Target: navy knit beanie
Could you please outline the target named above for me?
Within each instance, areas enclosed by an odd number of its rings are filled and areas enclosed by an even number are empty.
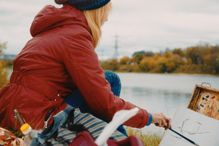
[[[66,2],[80,10],[90,10],[97,9],[105,5],[109,2],[111,1],[109,0],[55,0],[57,4],[58,2],[59,4],[64,3],[61,1],[66,1]]]
[[[81,10],[90,10],[97,9],[107,4],[110,0],[68,0],[68,3],[72,5]]]

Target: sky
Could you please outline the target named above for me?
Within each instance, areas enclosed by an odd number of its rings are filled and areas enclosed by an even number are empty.
[[[101,42],[96,50],[100,58],[109,58],[113,57],[114,52],[115,36],[118,35],[118,48],[119,56],[131,56],[133,52],[142,50],[158,52],[159,51],[163,51],[167,48],[171,49],[178,48],[184,48],[202,43],[219,44],[219,0],[139,0],[112,0],[113,5],[113,9],[110,15],[108,22],[105,23],[102,29],[103,32]],[[0,42],[7,42],[7,50],[4,51],[9,54],[17,54],[21,51],[25,44],[31,37],[29,31],[30,26],[34,17],[45,5],[50,4],[55,5],[53,0],[0,0]]]

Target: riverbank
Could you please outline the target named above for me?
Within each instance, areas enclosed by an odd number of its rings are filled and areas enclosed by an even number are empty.
[[[120,73],[135,74],[148,74],[163,75],[184,75],[199,76],[208,76],[219,77],[219,74],[209,74],[205,73],[207,74],[201,73],[197,74],[199,73],[156,73],[142,72],[129,72],[115,71],[116,73]]]

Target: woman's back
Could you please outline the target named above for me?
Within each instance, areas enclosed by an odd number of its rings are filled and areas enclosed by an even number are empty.
[[[31,27],[31,34],[33,37],[15,59],[13,71],[9,84],[0,91],[0,125],[6,128],[13,128],[17,127],[13,112],[14,109],[16,108],[31,126],[35,129],[39,129],[43,127],[44,118],[48,112],[52,109],[54,114],[65,108],[66,105],[63,99],[75,89],[80,90],[86,103],[93,114],[98,117],[107,121],[110,121],[116,112],[123,109],[130,109],[137,106],[118,98],[114,95],[109,84],[104,77],[104,72],[99,63],[99,61],[94,49],[95,42],[92,36],[91,30],[82,11],[78,10],[66,3],[62,8],[56,8],[52,6],[45,7],[35,18]],[[149,122],[149,115],[145,109],[140,109],[137,115],[128,121],[125,125],[136,127],[143,127]]]
[[[7,128],[16,128],[16,122],[13,115],[13,109],[18,109],[25,119],[35,128],[42,128],[43,120],[45,115],[51,108],[57,107],[56,111],[58,112],[65,107],[62,97],[64,97],[69,94],[76,88],[64,65],[63,60],[66,55],[65,48],[70,42],[81,43],[71,38],[83,34],[90,36],[88,29],[83,13],[68,5],[59,9],[52,6],[46,6],[35,18],[31,27],[31,33],[33,37],[17,56],[13,63],[13,72],[10,79],[10,83],[0,92],[0,107],[5,107],[0,109],[0,121],[1,125]],[[82,41],[88,41],[88,39]]]

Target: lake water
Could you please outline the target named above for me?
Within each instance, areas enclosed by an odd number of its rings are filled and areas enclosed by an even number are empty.
[[[200,84],[204,82],[210,83],[213,88],[219,89],[219,76],[203,75],[197,75],[175,74],[155,74],[133,73],[118,73],[121,79],[122,85],[121,98],[122,98],[135,104],[140,107],[147,109],[150,113],[158,112],[162,112],[171,118],[179,107],[187,107],[196,84]],[[148,126],[140,130],[144,133],[152,133],[161,135],[165,132],[163,129],[152,126]],[[11,69],[8,69],[9,76],[10,78]]]
[[[119,73],[121,80],[122,84],[122,88],[121,97],[126,100],[131,102],[141,107],[146,109],[150,112],[162,112],[171,118],[179,107],[187,107],[196,84],[200,84],[204,82],[210,83],[212,87],[219,89],[219,77],[215,76],[207,75],[196,75],[174,74],[153,74],[131,73]],[[150,126],[142,129],[143,133],[157,133],[161,134],[165,131],[154,126]]]

